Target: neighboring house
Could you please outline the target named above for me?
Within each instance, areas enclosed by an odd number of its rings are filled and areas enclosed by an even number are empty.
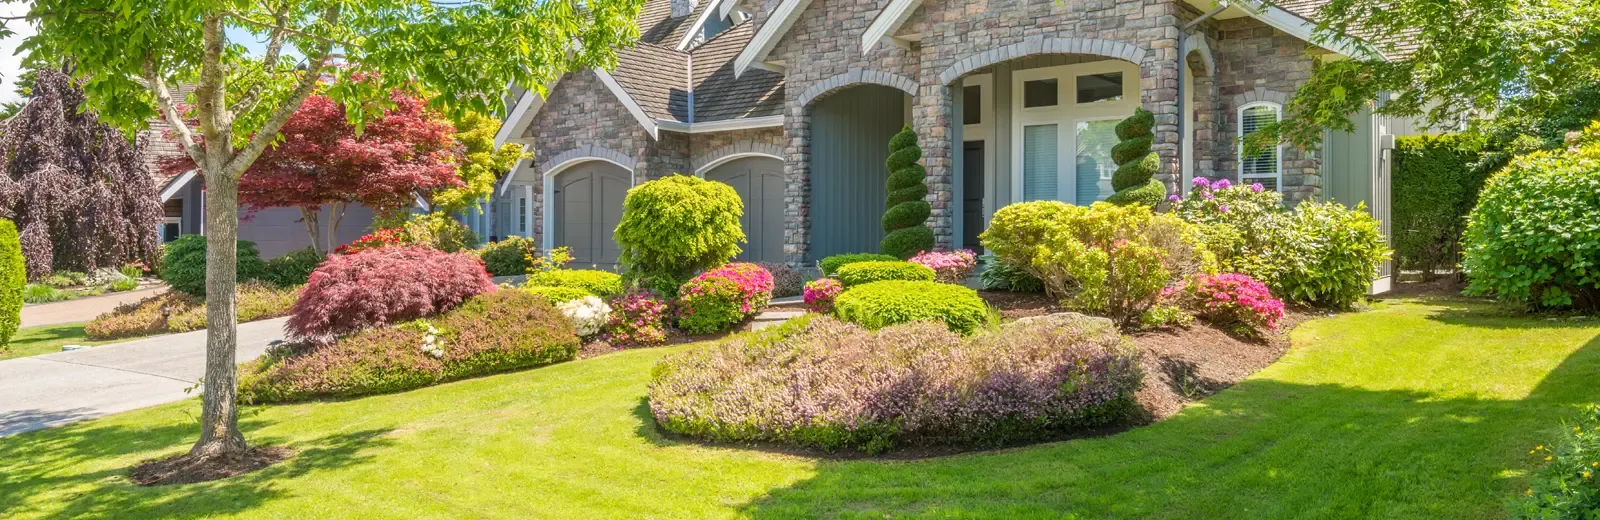
[[[1280,191],[1290,203],[1313,198],[1365,204],[1383,221],[1388,216],[1388,153],[1393,138],[1387,118],[1361,115],[1352,133],[1330,133],[1321,151],[1308,153],[1289,147],[1241,161],[1236,136],[1281,117],[1284,103],[1310,75],[1314,56],[1336,59],[1370,53],[1358,43],[1311,44],[1312,18],[1326,0],[1285,0],[1275,4],[1250,0],[764,0],[648,0],[640,20],[642,38],[634,48],[621,50],[617,69],[574,72],[547,87],[547,96],[520,90],[498,140],[529,144],[536,155],[504,178],[493,201],[465,219],[483,235],[535,237],[544,247],[571,246],[579,264],[614,264],[618,254],[611,237],[626,189],[640,182],[680,172],[728,182],[745,198],[748,244],[741,258],[803,265],[835,253],[876,251],[882,235],[888,139],[905,124],[921,136],[938,247],[979,249],[978,236],[996,209],[1014,202],[1049,198],[1083,205],[1110,195],[1112,127],[1141,106],[1157,114],[1156,149],[1162,160],[1161,178],[1175,194],[1197,176],[1228,178]]]

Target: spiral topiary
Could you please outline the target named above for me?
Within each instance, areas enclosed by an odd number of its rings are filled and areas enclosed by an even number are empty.
[[[931,214],[931,205],[923,199],[930,192],[925,182],[925,170],[917,162],[923,154],[917,143],[917,135],[907,126],[891,139],[886,164],[890,173],[887,183],[888,195],[886,201],[887,209],[882,219],[883,228],[888,233],[880,243],[880,253],[906,259],[923,251],[931,250],[935,243],[932,230],[926,226],[926,221]]]
[[[1152,177],[1160,168],[1160,156],[1151,150],[1153,139],[1152,129],[1155,123],[1154,115],[1140,107],[1134,114],[1117,125],[1115,131],[1120,141],[1112,150],[1112,159],[1119,166],[1112,178],[1112,186],[1116,191],[1105,200],[1117,205],[1143,205],[1154,208],[1166,198],[1167,190],[1164,183]]]

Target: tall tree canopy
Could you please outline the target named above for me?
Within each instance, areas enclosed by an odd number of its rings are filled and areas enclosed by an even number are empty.
[[[174,127],[183,150],[200,166],[206,185],[207,285],[207,357],[200,438],[188,455],[192,462],[241,453],[248,448],[237,426],[235,353],[237,328],[235,307],[239,178],[278,137],[282,127],[308,96],[323,83],[327,97],[353,108],[347,114],[357,127],[390,106],[393,89],[417,87],[436,94],[429,103],[453,116],[469,111],[504,113],[504,87],[513,83],[539,90],[570,69],[615,65],[615,48],[638,38],[637,17],[643,0],[257,0],[33,0],[25,20],[38,31],[20,46],[36,60],[73,63],[85,84],[89,107],[130,130],[159,115]],[[193,82],[193,126],[187,125],[169,86]],[[255,55],[228,37],[230,29],[247,32],[265,47]]]
[[[458,167],[457,175],[462,183],[459,187],[439,191],[426,198],[431,205],[430,211],[450,213],[464,210],[493,193],[500,175],[507,173],[520,161],[531,156],[518,145],[507,143],[496,149],[493,143],[501,125],[498,119],[476,112],[465,114],[457,124],[456,142],[462,146],[465,159]]]
[[[130,143],[122,133],[99,121],[93,111],[79,112],[85,96],[68,75],[52,69],[39,70],[31,87],[32,96],[16,115],[0,127],[0,218],[13,219],[19,228],[28,278],[37,282],[57,270],[87,272],[104,267],[118,267],[134,261],[152,262],[157,254],[158,232],[163,216],[153,183],[144,163],[141,147]]]

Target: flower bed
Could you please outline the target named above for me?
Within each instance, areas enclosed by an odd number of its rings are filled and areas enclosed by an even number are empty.
[[[756,313],[771,300],[774,283],[771,274],[759,266],[748,263],[731,263],[702,273],[683,285],[679,290],[678,309],[678,326],[691,334],[707,334],[725,331]]]
[[[958,284],[964,282],[977,265],[977,257],[971,250],[960,250],[952,252],[924,252],[912,257],[909,261],[916,264],[925,266],[935,271],[935,279],[940,282]]]
[[[200,330],[206,328],[206,309],[203,299],[176,291],[168,291],[161,294],[119,306],[111,312],[100,315],[84,326],[85,334],[89,339],[97,341]],[[262,283],[251,282],[239,285],[236,294],[236,316],[240,323],[286,316],[298,297],[300,287],[284,288]]]
[[[1163,296],[1174,299],[1185,309],[1219,327],[1242,326],[1253,334],[1263,330],[1277,330],[1278,321],[1284,317],[1284,303],[1272,296],[1265,284],[1243,274],[1226,273],[1218,275],[1198,274],[1190,278],[1181,286],[1168,288]]]
[[[964,339],[936,324],[920,323],[891,327],[875,332],[826,317],[804,318],[760,332],[741,335],[717,345],[676,354],[658,364],[649,387],[650,412],[667,431],[714,441],[729,442],[769,441],[831,450],[844,448],[876,453],[898,446],[991,446],[1047,437],[1116,420],[1131,408],[1141,376],[1137,354],[1118,336],[1108,321],[1075,315],[1057,315],[1018,321],[999,330]]]

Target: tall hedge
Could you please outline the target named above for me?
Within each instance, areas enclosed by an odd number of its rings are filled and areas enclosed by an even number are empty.
[[[1105,200],[1116,205],[1143,205],[1153,209],[1167,197],[1167,190],[1164,183],[1153,178],[1160,168],[1160,159],[1158,153],[1152,151],[1154,115],[1140,107],[1133,115],[1119,123],[1114,130],[1120,141],[1112,150],[1112,159],[1119,166],[1112,177],[1112,187],[1116,191]]]
[[[883,229],[888,233],[880,243],[880,253],[906,259],[923,251],[933,250],[935,242],[933,232],[925,223],[931,214],[931,205],[923,199],[930,192],[925,182],[925,170],[917,161],[921,159],[923,153],[917,143],[917,135],[907,126],[891,139],[886,165],[890,173],[887,183],[886,211],[882,219]]]
[[[1487,176],[1484,172],[1475,170],[1472,165],[1480,159],[1482,139],[1460,134],[1397,137],[1393,167],[1391,222],[1396,265],[1402,271],[1423,271],[1426,278],[1433,278],[1438,271],[1454,271],[1460,259],[1460,238],[1466,226],[1466,216],[1476,203]]]
[[[26,284],[25,266],[18,231],[14,223],[6,219],[0,219],[0,351],[6,350],[10,340],[20,324],[20,313],[23,303],[23,291]]]

